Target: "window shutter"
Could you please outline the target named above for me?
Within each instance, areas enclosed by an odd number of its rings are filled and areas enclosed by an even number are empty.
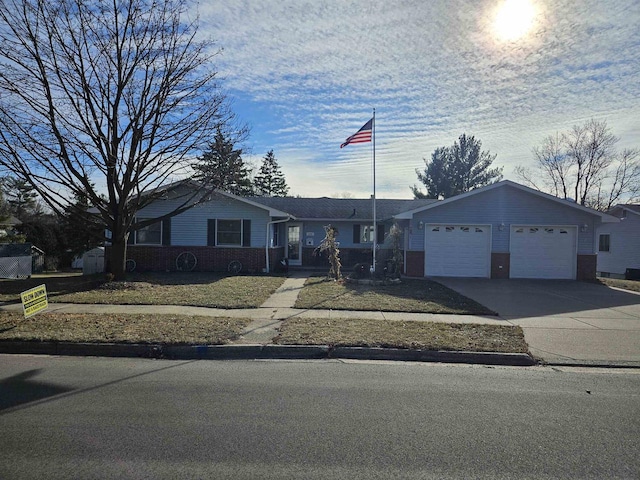
[[[251,220],[243,220],[243,234],[242,245],[243,247],[247,247],[251,246]]]
[[[384,242],[384,236],[385,228],[384,224],[377,224],[376,243],[381,244],[385,243]]]
[[[208,219],[207,222],[207,245],[210,246],[215,246],[216,244],[216,220],[214,219]]]
[[[162,245],[171,245],[171,217],[164,219],[162,225]]]
[[[360,225],[358,224],[354,224],[353,227],[353,243],[355,244],[359,244],[360,242]]]

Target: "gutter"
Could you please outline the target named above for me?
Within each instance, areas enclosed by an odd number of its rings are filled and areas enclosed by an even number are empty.
[[[266,263],[265,273],[270,273],[269,249],[270,231],[270,226],[280,223],[284,223],[289,221],[294,218],[289,216],[285,219],[267,222],[266,227],[265,255]]]

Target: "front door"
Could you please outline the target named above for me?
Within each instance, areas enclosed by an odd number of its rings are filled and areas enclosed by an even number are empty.
[[[289,261],[289,265],[302,265],[302,247],[301,236],[302,226],[299,224],[289,224],[287,227],[287,257]]]

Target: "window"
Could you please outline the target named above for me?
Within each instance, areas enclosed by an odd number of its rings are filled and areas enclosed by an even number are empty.
[[[599,251],[602,252],[609,252],[610,250],[610,234],[602,234],[600,235],[599,236]]]
[[[242,246],[242,220],[225,220],[217,219],[217,245],[226,246]]]
[[[374,239],[374,229],[373,225],[361,225],[360,232],[360,243],[372,243]]]
[[[162,245],[162,222],[158,222],[139,229],[135,233],[136,238],[135,241],[136,244],[149,245]],[[137,221],[143,221],[148,219],[141,218]]]
[[[464,227],[460,227],[460,230],[463,232],[469,233],[470,231],[469,227],[465,226]]]

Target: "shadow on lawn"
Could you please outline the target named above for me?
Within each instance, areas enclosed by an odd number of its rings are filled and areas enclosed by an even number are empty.
[[[3,280],[0,283],[0,302],[17,303],[21,302],[20,293],[40,285],[45,284],[48,298],[72,293],[93,290],[105,282],[105,277],[103,274],[87,275],[86,276],[78,275],[70,276],[65,274],[55,275],[56,274],[28,278],[27,279]]]

